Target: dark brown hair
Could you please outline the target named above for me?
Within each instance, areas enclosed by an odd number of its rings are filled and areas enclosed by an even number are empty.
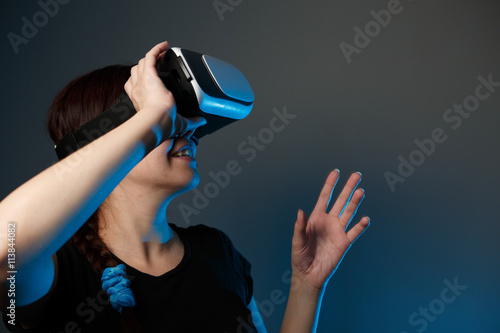
[[[71,82],[59,92],[50,106],[47,123],[49,134],[56,146],[64,135],[71,130],[75,129],[94,118],[118,102],[118,98],[123,89],[125,82],[129,79],[131,66],[115,65],[95,70],[76,79]],[[101,275],[105,268],[116,266],[118,263],[105,244],[99,236],[99,227],[100,209],[98,209],[70,239],[82,254],[86,256],[95,272]],[[143,332],[132,309],[124,306],[121,317],[122,327],[122,332]]]

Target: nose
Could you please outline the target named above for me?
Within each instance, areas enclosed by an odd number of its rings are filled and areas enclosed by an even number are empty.
[[[188,140],[193,141],[196,146],[199,144],[199,140],[194,136],[194,131],[192,130],[190,131],[189,131],[183,136]]]

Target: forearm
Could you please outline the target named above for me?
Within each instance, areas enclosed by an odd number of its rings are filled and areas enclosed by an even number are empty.
[[[6,233],[10,221],[16,222],[16,250],[19,254],[19,264],[39,256],[49,257],[74,234],[132,168],[147,154],[147,146],[155,146],[159,139],[150,131],[161,124],[164,129],[169,126],[165,111],[159,110],[143,110],[122,125],[50,167],[28,181],[13,192],[0,203],[0,234]],[[0,259],[6,258],[7,250],[5,242],[1,242]],[[3,259],[0,265],[4,265]]]
[[[317,289],[310,286],[292,275],[292,283],[284,316],[281,328],[280,333],[296,333],[315,332],[319,317],[319,312],[321,305],[324,289]]]

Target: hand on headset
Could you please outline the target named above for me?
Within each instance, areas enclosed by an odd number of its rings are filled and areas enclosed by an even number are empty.
[[[162,42],[153,47],[135,66],[131,68],[131,75],[124,87],[127,94],[132,101],[135,108],[139,113],[142,110],[155,110],[168,113],[172,121],[172,128],[169,137],[175,137],[182,136],[190,132],[193,133],[197,128],[206,124],[206,120],[201,117],[186,118],[179,115],[176,111],[175,101],[173,95],[165,86],[159,76],[155,66],[157,60],[163,56],[169,46],[167,42]]]

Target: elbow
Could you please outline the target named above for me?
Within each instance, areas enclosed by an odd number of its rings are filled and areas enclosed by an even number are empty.
[[[8,248],[2,245],[0,249],[0,278],[3,282],[5,280],[7,276],[8,266]]]

